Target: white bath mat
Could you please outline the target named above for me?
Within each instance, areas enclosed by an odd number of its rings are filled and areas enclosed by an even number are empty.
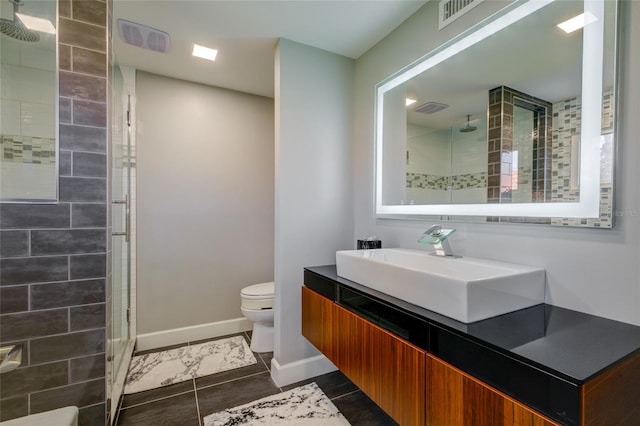
[[[169,385],[199,377],[246,366],[257,363],[256,359],[242,336],[232,337],[195,345],[187,346],[160,352],[147,354],[133,357],[128,374],[126,379],[124,393],[129,394]]]
[[[276,425],[307,426],[349,426],[348,422],[324,393],[319,388],[315,383],[311,383],[279,394],[266,397],[256,401],[209,415],[204,418],[204,426],[241,426]]]

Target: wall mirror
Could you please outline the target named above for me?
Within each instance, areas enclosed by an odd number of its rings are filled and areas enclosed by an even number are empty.
[[[57,66],[57,2],[37,0],[0,0],[0,132],[0,202],[56,202],[58,190],[57,97],[58,89]]]
[[[613,180],[615,124],[617,1],[532,0],[515,2],[382,82],[376,86],[376,213],[378,217],[459,219],[538,223],[609,228],[613,225]],[[577,24],[567,32],[557,25]]]

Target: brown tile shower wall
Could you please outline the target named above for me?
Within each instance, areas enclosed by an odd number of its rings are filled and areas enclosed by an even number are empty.
[[[491,203],[511,203],[510,186],[501,181],[502,175],[509,174],[512,167],[508,156],[502,155],[511,153],[513,146],[514,109],[515,98],[546,108],[546,114],[538,116],[538,123],[533,140],[534,146],[534,166],[532,172],[532,201],[542,201],[550,198],[551,190],[552,124],[552,104],[543,100],[504,86],[489,90],[488,142],[488,157],[487,200]]]
[[[110,250],[108,188],[108,60],[107,3],[95,0],[59,0],[59,138],[60,152],[59,203],[51,205],[23,204],[0,204],[0,341],[2,345],[23,344],[23,366],[0,376],[0,421],[70,405],[80,406],[80,425],[105,425],[107,409],[106,374],[107,327],[110,315],[107,303],[109,297],[108,254]]]
[[[504,119],[502,114],[503,98],[503,87],[499,87],[489,91],[488,137],[488,162],[487,185],[487,203],[500,203],[500,191],[502,147],[502,132]]]

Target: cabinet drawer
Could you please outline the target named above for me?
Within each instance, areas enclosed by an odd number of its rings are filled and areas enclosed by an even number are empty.
[[[576,385],[507,356],[479,343],[437,326],[430,324],[430,348],[433,355],[475,377],[492,387],[497,389],[555,420],[568,425],[580,425],[580,388]]]

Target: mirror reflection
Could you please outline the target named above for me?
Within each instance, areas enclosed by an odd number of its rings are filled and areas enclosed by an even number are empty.
[[[557,26],[577,16],[587,16],[582,24],[595,25],[582,1],[555,1],[514,23],[384,92],[383,100],[381,204],[390,206],[540,203],[574,203],[580,201],[580,174],[584,28],[579,26],[568,33]],[[560,218],[532,219],[485,216],[472,218],[491,221],[524,221],[571,225],[612,227],[612,208],[614,141],[614,98],[616,2],[606,1],[604,7],[602,74],[600,160],[600,219]]]
[[[0,197],[1,201],[39,201],[44,202],[57,200],[57,125],[56,109],[57,89],[56,58],[57,46],[55,26],[57,15],[55,1],[15,0],[0,0]]]

